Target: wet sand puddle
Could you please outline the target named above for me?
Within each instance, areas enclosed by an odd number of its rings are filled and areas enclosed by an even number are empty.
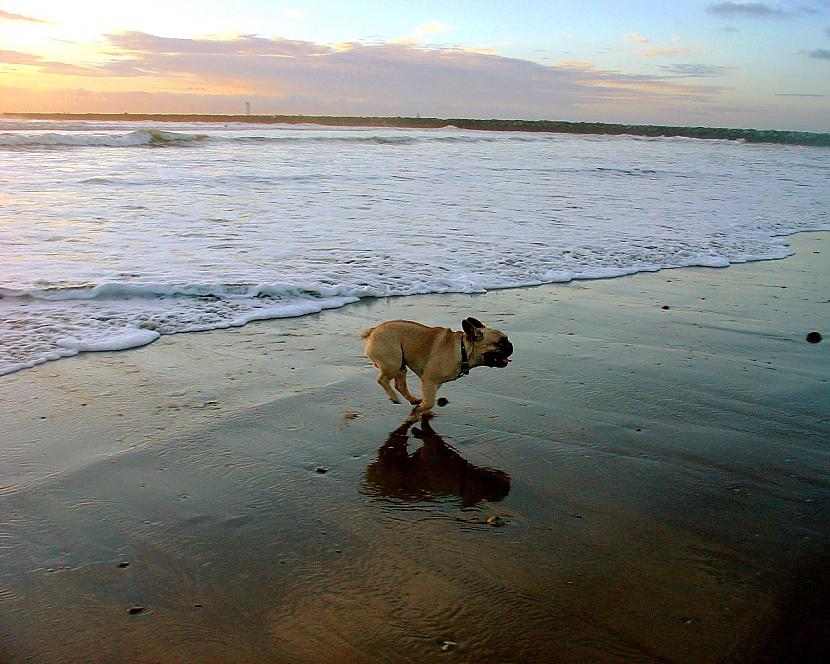
[[[538,537],[515,506],[504,503],[512,488],[508,472],[470,462],[443,439],[429,421],[406,422],[383,437],[373,459],[364,453],[367,418],[347,423],[310,417],[308,412],[281,429],[262,407],[234,421],[163,447],[139,450],[95,463],[37,491],[6,496],[10,516],[6,534],[15,549],[5,551],[7,629],[10,656],[31,655],[42,661],[221,661],[229,652],[248,661],[428,661],[439,655],[459,661],[556,661],[564,640],[577,652],[614,651],[632,662],[652,658],[636,641],[565,605],[571,586],[564,578],[562,551],[527,545]],[[477,446],[474,438],[460,440],[472,452]]]

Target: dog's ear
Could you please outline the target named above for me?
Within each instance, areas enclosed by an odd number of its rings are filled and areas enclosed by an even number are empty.
[[[470,317],[462,320],[462,326],[466,336],[472,341],[477,341],[483,339],[483,334],[481,331],[485,326],[475,318]]]

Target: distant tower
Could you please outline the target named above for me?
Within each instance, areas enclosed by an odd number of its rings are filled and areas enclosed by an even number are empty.
[[[250,115],[251,113],[250,108],[251,106],[250,102],[246,102],[245,104],[246,108],[246,115]]]

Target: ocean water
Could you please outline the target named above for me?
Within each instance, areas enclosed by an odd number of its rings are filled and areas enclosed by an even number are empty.
[[[0,123],[0,375],[84,351],[122,349],[152,342],[160,335],[244,325],[253,320],[295,316],[346,305],[361,298],[428,293],[471,292],[590,278],[604,278],[684,266],[725,267],[734,262],[783,258],[789,253],[784,236],[803,230],[830,230],[830,149],[679,138],[652,138],[465,131],[450,127],[436,130],[259,125],[50,122],[2,119]]]

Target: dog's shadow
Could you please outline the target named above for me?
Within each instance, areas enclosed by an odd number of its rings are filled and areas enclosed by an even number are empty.
[[[391,433],[378,451],[377,459],[366,468],[364,488],[368,494],[391,498],[398,501],[433,501],[455,496],[460,498],[462,507],[471,507],[484,500],[496,502],[506,497],[510,490],[510,476],[502,470],[476,466],[465,459],[438,434],[433,430],[428,417],[420,419],[420,427],[413,428],[417,420],[409,419]],[[411,454],[408,449],[410,434],[423,443]]]

